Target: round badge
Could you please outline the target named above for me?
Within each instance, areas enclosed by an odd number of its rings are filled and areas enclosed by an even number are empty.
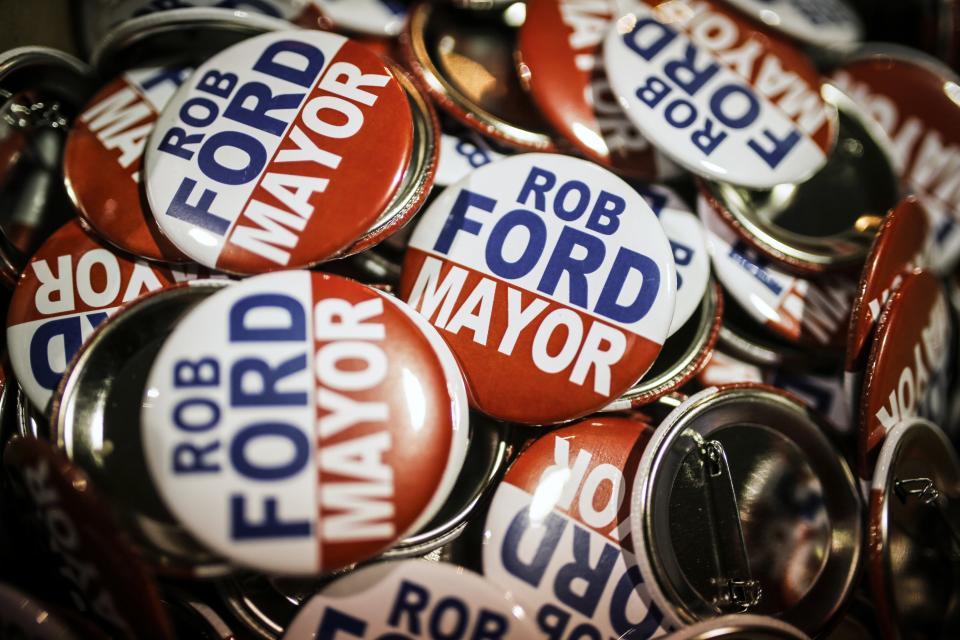
[[[187,67],[154,67],[128,71],[108,84],[95,96],[75,121],[67,140],[64,159],[64,175],[68,190],[83,220],[102,237],[121,250],[150,259],[172,262],[184,262],[187,258],[168,240],[162,236],[151,214],[143,208],[140,191],[140,179],[143,148],[159,113],[192,70]]]
[[[669,241],[677,273],[677,296],[675,312],[667,335],[673,336],[694,314],[701,305],[710,279],[710,261],[706,246],[706,238],[702,223],[681,198],[669,188],[653,184],[645,184],[637,189],[658,218]]]
[[[466,569],[451,564],[421,560],[378,563],[362,568],[336,580],[306,603],[282,637],[286,640],[303,640],[309,638],[494,638],[506,640],[527,640],[538,635],[528,615],[509,593],[502,591],[482,577]]]
[[[960,164],[960,128],[956,125],[960,114],[960,78],[940,62],[912,50],[886,45],[882,48],[869,48],[834,72],[830,81],[850,98],[853,106],[880,126],[891,142],[890,149],[901,176],[925,206],[931,218],[931,262],[938,269],[949,268],[960,256],[960,226],[956,221],[960,213],[960,184],[956,179]]]
[[[441,118],[442,133],[439,156],[434,183],[439,186],[449,186],[464,178],[472,171],[514,153],[485,138],[481,134],[458,123],[450,117]]]
[[[887,300],[899,286],[908,271],[925,266],[924,248],[929,227],[923,206],[913,197],[908,197],[899,203],[887,216],[877,234],[863,270],[852,310],[849,327],[845,365],[845,370],[849,372],[861,371],[864,366],[871,333]]]
[[[231,272],[248,274],[319,263],[345,250],[377,222],[399,190],[411,160],[414,143],[414,122],[406,92],[391,70],[367,47],[332,33],[304,31],[271,32],[238,43],[203,63],[173,97],[159,118],[146,147],[146,193],[160,229],[181,251],[202,264]]]
[[[824,102],[820,92],[821,79],[812,64],[789,41],[764,32],[736,11],[728,9],[717,2],[647,0],[631,4],[632,13],[620,18],[607,34],[603,54],[611,85],[632,122],[647,139],[685,168],[704,177],[755,189],[770,188],[778,184],[800,182],[824,165],[836,138],[837,118],[835,109]]]
[[[483,575],[515,595],[547,637],[625,637],[632,634],[645,639],[660,636],[670,630],[657,606],[651,603],[637,569],[630,533],[628,496],[636,474],[638,461],[654,429],[647,423],[624,416],[612,415],[590,419],[552,432],[531,444],[513,463],[495,493],[486,518],[483,552]],[[580,589],[588,565],[590,569],[589,589]]]
[[[164,612],[156,583],[118,528],[107,506],[96,493],[87,476],[49,443],[35,438],[14,438],[6,448],[3,457],[6,469],[17,484],[35,518],[47,548],[55,557],[60,576],[64,579],[70,597],[84,613],[90,614],[124,636],[159,640],[173,638],[170,623]]]
[[[702,194],[698,200],[698,213],[706,231],[708,248],[714,272],[726,291],[753,319],[786,340],[839,350],[845,345],[848,319],[854,296],[856,283],[850,278],[842,276],[826,276],[815,280],[802,278],[774,266],[745,242],[717,213]]]
[[[828,48],[849,47],[856,44],[861,39],[863,27],[857,14],[842,0],[819,0],[812,2],[805,0],[725,0],[734,6],[773,29],[779,31],[804,43]]]
[[[553,154],[522,154],[484,166],[443,192],[420,218],[406,253],[400,287],[401,296],[438,328],[459,359],[475,408],[493,417],[527,424],[545,424],[569,420],[602,408],[625,391],[648,370],[659,353],[673,317],[676,298],[676,271],[668,240],[649,206],[635,190],[604,168],[583,160]]]
[[[44,243],[25,268],[13,293],[7,317],[7,342],[11,364],[17,379],[32,403],[40,410],[44,410],[68,363],[97,326],[122,305],[147,293],[196,277],[195,273],[186,273],[150,264],[115,253],[85,231],[75,220],[60,228]]]
[[[658,153],[629,120],[610,88],[601,56],[604,37],[619,12],[617,0],[588,3],[535,0],[526,3],[526,18],[519,32],[517,48],[523,76],[539,109],[552,126],[588,158],[622,173],[649,179],[663,178],[677,173],[677,166]]]
[[[390,296],[341,277],[295,270],[257,277],[232,285],[201,302],[180,321],[151,368],[140,424],[150,473],[169,509],[198,540],[238,563],[271,573],[309,575],[330,572],[372,557],[425,525],[446,499],[462,466],[468,435],[466,395],[456,362],[436,331],[417,314]]]
[[[947,409],[948,389],[948,366],[951,360],[951,327],[947,301],[940,283],[928,272],[918,271],[905,275],[899,288],[890,298],[878,321],[865,372],[859,404],[859,455],[862,477],[869,478],[876,455],[888,432],[899,423],[913,416],[925,417],[941,425]]]

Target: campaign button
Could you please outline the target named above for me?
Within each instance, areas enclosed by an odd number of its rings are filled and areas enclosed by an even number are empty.
[[[143,150],[148,136],[161,110],[192,70],[187,67],[156,67],[131,70],[110,82],[89,102],[75,121],[67,139],[63,166],[67,189],[81,217],[100,236],[123,251],[149,259],[167,262],[184,262],[189,259],[161,234],[152,215],[143,208],[140,191],[140,179]]]
[[[854,108],[877,124],[888,137],[893,160],[908,188],[918,196],[930,217],[930,258],[933,267],[940,271],[948,270],[960,256],[960,182],[956,178],[960,169],[960,127],[956,127],[960,112],[960,78],[939,61],[912,50],[886,45],[866,48],[832,73],[830,83],[849,97]]]
[[[649,638],[662,636],[670,630],[659,607],[652,604],[637,568],[630,534],[628,497],[636,475],[638,461],[652,434],[654,427],[627,414],[612,414],[585,420],[546,434],[528,446],[512,464],[493,497],[484,525],[483,574],[513,595],[537,623],[541,636],[556,638],[579,637],[612,638],[625,637]]]
[[[856,282],[848,276],[824,276],[817,279],[807,279],[774,266],[745,242],[719,215],[710,201],[701,194],[698,199],[698,212],[707,234],[707,246],[712,262],[714,272],[726,291],[754,320],[790,342],[829,348],[837,352],[845,346],[850,311],[855,293]]]
[[[291,270],[249,279],[225,288],[198,304],[180,321],[152,364],[145,394],[153,400],[142,407],[141,430],[150,474],[167,507],[199,541],[236,563],[276,574],[313,575],[329,572],[375,556],[425,525],[439,510],[459,474],[467,445],[468,414],[462,377],[447,346],[423,318],[391,296],[342,277]]]
[[[12,368],[22,388],[36,408],[44,410],[67,365],[86,340],[105,319],[122,305],[150,292],[196,277],[196,273],[182,272],[116,253],[82,229],[77,221],[65,225],[48,238],[25,268],[12,295],[7,317],[7,342]]]
[[[517,27],[522,20],[524,3],[516,3],[505,11],[479,12],[455,8],[446,3],[421,2],[411,10],[405,33],[400,42],[406,65],[418,76],[438,107],[463,124],[518,149],[544,151],[552,151],[555,147],[549,128],[523,87],[515,64],[514,53]]]
[[[686,203],[670,188],[655,184],[637,185],[638,191],[657,216],[669,241],[677,273],[677,292],[676,309],[667,335],[672,336],[692,317],[701,304],[710,280],[710,261],[706,246],[706,237],[702,223]]]
[[[48,442],[34,438],[13,438],[4,451],[4,465],[28,511],[38,534],[53,557],[58,572],[74,605],[123,636],[161,640],[173,638],[171,626],[162,606],[156,582],[120,531],[107,505],[96,491],[88,476]]]
[[[641,134],[676,162],[698,175],[740,186],[760,189],[802,181],[824,165],[833,147],[837,128],[836,110],[822,99],[820,77],[810,61],[785,38],[764,32],[743,15],[716,2],[646,0],[631,4],[632,12],[618,19],[605,38],[604,59],[612,88]]]
[[[340,577],[304,604],[297,616],[282,636],[284,640],[306,640],[310,638],[445,638],[451,640],[494,638],[506,640],[527,640],[538,635],[527,612],[517,602],[511,594],[498,588],[485,578],[466,569],[451,564],[417,559],[373,564]]]
[[[201,264],[230,272],[248,274],[320,263],[347,249],[383,216],[400,190],[416,147],[414,119],[406,91],[397,76],[368,48],[342,36],[326,32],[288,31],[267,33],[235,44],[207,60],[179,89],[162,112],[146,145],[146,195],[161,231],[183,252]],[[431,175],[429,161],[419,169]]]
[[[859,398],[858,448],[861,476],[869,480],[877,453],[888,432],[899,423],[912,417],[920,416],[942,425],[947,412],[948,386],[948,367],[951,357],[952,331],[947,301],[941,285],[931,273],[922,270],[905,274],[899,288],[891,296],[877,322]]]
[[[442,132],[439,157],[434,181],[435,185],[446,187],[464,178],[473,170],[514,153],[515,152],[484,137],[475,130],[467,127],[447,116],[440,119]]]
[[[307,11],[315,9],[328,21],[333,29],[374,36],[391,37],[399,35],[405,24],[407,12],[407,4],[398,0],[351,0],[347,2],[340,0],[311,0]],[[302,24],[302,18],[297,21]]]
[[[913,417],[903,421],[890,431],[880,451],[870,489],[868,554],[866,561],[867,584],[876,606],[875,614],[887,637],[895,638],[916,635],[945,638],[956,634],[957,614],[953,606],[960,581],[954,569],[954,562],[958,527],[955,506],[960,497],[960,467],[955,446],[939,427],[928,421]]]
[[[622,173],[650,180],[677,175],[678,167],[664,157],[637,131],[614,96],[604,70],[601,48],[607,31],[619,13],[617,0],[588,3],[568,0],[535,0],[526,3],[526,18],[519,32],[517,52],[531,96],[550,125],[588,158]]]
[[[863,26],[858,16],[847,4],[844,0],[816,0],[812,2],[805,0],[724,0],[772,29],[794,38],[802,43],[833,49],[840,48],[849,48],[859,42],[862,36]]]
[[[887,216],[876,237],[860,277],[860,281],[854,301],[849,326],[845,366],[847,372],[863,371],[872,331],[886,302],[899,286],[907,272],[925,266],[924,250],[928,232],[928,224],[923,205],[914,197],[910,196],[900,202]]]
[[[474,407],[495,418],[528,424],[548,424],[573,419],[604,407],[634,384],[652,366],[668,333],[676,302],[676,271],[669,242],[650,207],[634,189],[606,169],[588,161],[554,154],[520,154],[480,168],[441,193],[421,217],[406,252],[399,294],[436,326],[454,351],[464,371]]]

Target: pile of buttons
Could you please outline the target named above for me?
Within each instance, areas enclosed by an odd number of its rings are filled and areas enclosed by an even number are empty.
[[[960,638],[960,271],[960,79],[945,63],[902,45],[864,44],[865,21],[841,0],[561,0],[149,2],[93,0],[75,5],[70,19],[87,51],[84,61],[52,48],[22,47],[0,52],[0,263],[7,323],[0,396],[0,636],[33,638],[379,639]]]

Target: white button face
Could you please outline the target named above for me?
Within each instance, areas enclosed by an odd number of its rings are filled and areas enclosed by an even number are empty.
[[[489,142],[478,133],[454,123],[444,123],[444,129],[441,138],[439,157],[434,181],[437,186],[448,186],[462,179],[475,170],[506,156],[494,149]]]
[[[681,198],[669,188],[654,184],[638,186],[638,190],[656,214],[669,240],[677,272],[677,299],[676,308],[669,332],[670,337],[683,326],[694,314],[699,307],[708,287],[710,276],[710,261],[706,246],[706,240],[702,223]]]
[[[409,167],[414,143],[414,130],[409,98],[391,70],[369,47],[335,33],[303,30],[272,32],[241,41],[207,60],[180,88],[162,112],[147,142],[144,160],[145,191],[159,228],[182,252],[202,264],[233,273],[250,274],[313,265],[336,256],[367,232],[389,207]]]
[[[802,182],[824,165],[836,138],[837,114],[820,96],[820,77],[810,62],[786,40],[761,32],[742,16],[715,3],[674,0],[652,8],[654,0],[633,5],[633,12],[616,21],[606,37],[604,56],[610,82],[630,118],[644,136],[683,167],[703,177],[750,188],[767,189],[779,184]]]
[[[475,407],[491,416],[533,425],[566,421],[599,409],[624,392],[647,371],[660,352],[676,307],[676,270],[667,237],[650,208],[636,190],[608,170],[584,160],[556,154],[521,154],[481,167],[441,193],[419,219],[404,260],[400,295],[442,331],[463,368]]]
[[[142,437],[152,479],[171,512],[200,542],[236,563],[270,573],[318,576],[373,557],[426,524],[446,500],[463,464],[468,438],[467,397],[456,362],[446,345],[424,319],[395,298],[345,278],[306,271],[287,271],[247,279],[224,289],[201,302],[182,318],[152,365],[141,415]]]
[[[857,14],[842,0],[725,0],[765,24],[790,36],[806,43],[828,47],[848,47],[855,44],[861,39],[863,27]]]
[[[359,638],[371,640],[393,638],[435,639],[440,638],[529,640],[540,636],[532,619],[512,596],[478,574],[451,564],[418,559],[374,564],[356,570],[334,581],[304,604],[283,636],[284,640]]]
[[[314,5],[333,23],[333,28],[377,36],[390,37],[398,35],[403,29],[407,11],[406,4],[397,0],[312,0]]]

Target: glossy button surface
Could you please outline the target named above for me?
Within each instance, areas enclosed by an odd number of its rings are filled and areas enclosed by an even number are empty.
[[[604,41],[604,58],[611,85],[632,122],[650,142],[685,168],[701,176],[746,187],[769,188],[780,183],[801,181],[823,166],[835,142],[837,123],[836,111],[820,95],[820,77],[810,61],[787,40],[760,30],[750,19],[714,0],[698,3],[687,0],[649,0],[632,4],[630,13],[618,19]]]
[[[559,155],[521,154],[482,167],[444,191],[420,218],[406,254],[399,294],[439,329],[462,365],[474,407],[496,418],[530,424],[546,424],[572,419],[603,407],[626,390],[650,368],[668,332],[676,301],[676,272],[668,240],[650,208],[636,191],[609,171],[587,161]]]
[[[375,555],[424,526],[442,505],[460,472],[468,441],[466,396],[456,363],[440,337],[421,317],[390,296],[347,279],[301,270],[254,277],[220,291],[197,305],[179,322],[152,365],[141,416],[142,435],[150,473],[168,507],[200,541],[237,563],[278,574],[316,575],[345,567]]]
[[[413,152],[413,121],[406,93],[392,71],[367,47],[330,32],[288,31],[265,34],[238,43],[205,62],[177,92],[162,113],[147,144],[145,160],[146,193],[160,229],[181,250],[199,263],[231,272],[248,274],[314,264],[329,259],[355,242],[379,218],[398,191]],[[262,113],[248,105],[275,95],[272,109]]]

